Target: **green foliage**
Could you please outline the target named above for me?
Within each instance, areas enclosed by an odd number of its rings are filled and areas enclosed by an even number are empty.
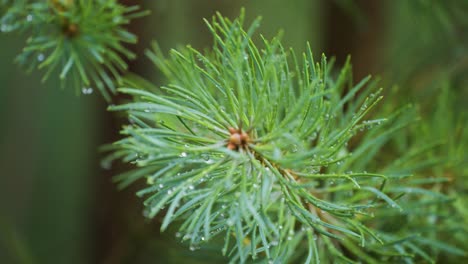
[[[156,45],[148,55],[168,79],[168,85],[158,88],[138,79],[132,79],[119,91],[134,96],[131,103],[109,107],[115,111],[127,111],[131,123],[122,130],[125,138],[114,144],[109,160],[118,159],[136,164],[136,168],[115,178],[123,188],[139,179],[146,178],[148,186],[137,194],[145,199],[146,215],[151,218],[164,212],[161,229],[166,230],[171,224],[180,226],[176,236],[189,243],[193,251],[208,242],[222,240],[220,250],[234,262],[245,262],[251,259],[282,263],[295,261],[308,263],[355,262],[378,263],[403,260],[409,264],[420,257],[432,262],[428,248],[444,250],[461,255],[465,252],[427,236],[429,224],[413,230],[408,227],[423,214],[430,219],[436,212],[427,211],[426,204],[448,204],[452,199],[423,187],[434,179],[410,181],[413,172],[439,162],[437,158],[424,162],[421,155],[428,148],[421,146],[397,158],[387,147],[395,134],[417,119],[415,113],[410,106],[392,112],[385,118],[369,119],[368,113],[382,98],[375,82],[368,77],[354,85],[349,62],[336,75],[323,55],[319,63],[314,61],[310,48],[298,59],[292,51],[285,51],[278,39],[262,40],[262,49],[256,46],[250,38],[259,24],[257,20],[245,32],[242,27],[244,17],[231,21],[218,15],[208,26],[214,35],[214,49],[203,54],[190,47],[171,51],[169,58],[164,58]],[[399,225],[403,218],[409,225]]]
[[[115,93],[115,82],[120,80],[122,72],[127,71],[127,65],[124,59],[131,59],[136,56],[124,45],[128,43],[135,43],[138,39],[124,28],[132,19],[147,14],[139,11],[137,6],[126,7],[113,0],[100,0],[96,1],[78,0],[61,0],[33,1],[21,0],[19,1],[6,1],[2,4],[1,31],[5,32],[18,31],[29,36],[25,47],[17,58],[18,62],[30,71],[37,68],[45,70],[44,81],[51,75],[57,75],[63,82],[63,86],[70,86],[86,94],[92,92],[92,87],[96,87],[102,94],[106,100],[110,100],[110,93]]]
[[[465,13],[468,8],[468,1],[449,0],[445,1],[440,0],[428,1],[421,0],[411,1],[401,0],[394,4],[392,12],[396,18],[389,22],[390,36],[388,43],[389,49],[387,61],[390,62],[385,70],[391,73],[394,81],[401,85],[408,81],[423,80],[439,77],[436,73],[446,71],[453,74],[459,71],[466,71],[466,55],[468,51],[468,18]],[[422,87],[412,83],[408,90],[413,92]]]
[[[417,230],[424,226],[431,232],[430,236],[459,247],[468,250],[468,215],[465,208],[468,200],[467,171],[466,166],[468,159],[468,133],[466,127],[468,120],[464,100],[468,92],[466,79],[468,46],[468,18],[465,14],[468,7],[468,1],[398,1],[393,10],[391,29],[388,45],[391,51],[386,65],[387,81],[394,81],[403,87],[399,93],[418,103],[421,120],[418,125],[397,135],[393,142],[398,148],[397,153],[411,152],[414,146],[424,146],[431,142],[439,142],[420,155],[422,160],[430,164],[430,160],[439,160],[439,162],[420,168],[415,176],[421,182],[430,176],[439,180],[424,185],[424,188],[446,194],[455,199],[454,203],[443,205],[430,205],[425,207],[426,214],[408,227],[408,231]],[[438,259],[448,263],[460,263],[460,256],[447,252],[439,252]],[[400,101],[394,100],[393,104],[398,105]],[[408,146],[408,142],[412,142],[412,146]]]

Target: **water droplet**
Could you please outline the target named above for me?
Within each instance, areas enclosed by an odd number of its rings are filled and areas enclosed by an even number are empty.
[[[183,152],[178,156],[183,157],[187,157],[187,153],[185,152]]]
[[[232,219],[228,219],[226,223],[227,223],[228,226],[233,226],[234,225],[234,221]]]
[[[179,236],[180,238],[182,234],[180,232],[176,232],[175,237],[179,238]]]
[[[84,87],[82,89],[82,93],[86,95],[92,94],[93,93],[93,89],[92,88],[88,88]]]
[[[190,190],[194,190],[194,186],[192,185],[190,185],[189,188]]]
[[[189,249],[191,250],[189,251],[194,251],[197,249],[195,247],[191,245]]]
[[[41,62],[45,59],[45,55],[43,53],[39,53],[41,54],[38,54],[37,59],[40,63]]]
[[[294,153],[298,151],[297,146],[298,145],[293,145],[291,151],[292,152]]]
[[[28,22],[32,21],[33,17],[31,14],[28,14],[26,19]]]
[[[201,156],[202,159],[206,161],[207,161],[211,158],[210,157],[208,154],[204,153],[202,153]]]
[[[311,139],[315,139],[317,136],[317,132],[313,132],[311,136]]]
[[[292,236],[288,236],[287,239],[288,241],[292,240]]]
[[[202,236],[201,239],[203,241],[205,241],[205,237]]]
[[[162,188],[161,189],[165,186],[162,184],[157,185],[160,187],[158,188]]]

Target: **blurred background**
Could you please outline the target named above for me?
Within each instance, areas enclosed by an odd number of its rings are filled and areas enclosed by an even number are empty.
[[[98,147],[118,139],[120,126],[126,120],[106,111],[107,105],[97,92],[77,96],[73,89],[60,90],[58,84],[53,81],[41,83],[41,73],[27,74],[12,62],[23,46],[25,38],[17,36],[0,34],[0,263],[188,263],[187,257],[194,263],[205,263],[202,253],[195,254],[176,244],[171,231],[160,235],[158,219],[149,221],[143,217],[141,201],[134,195],[137,186],[121,191],[117,190],[111,178],[123,168],[104,168],[99,165],[103,156]],[[344,0],[296,0],[292,1],[274,0],[157,0],[129,1],[124,4],[138,4],[152,12],[150,16],[134,21],[129,30],[139,36],[139,44],[131,47],[140,57],[130,63],[130,70],[161,85],[160,74],[143,54],[153,40],[157,40],[164,51],[187,43],[198,49],[209,48],[213,41],[201,18],[211,18],[216,11],[233,18],[245,7],[248,22],[258,15],[263,17],[260,32],[270,39],[280,30],[284,31],[283,44],[300,52],[304,50],[306,41],[310,42],[315,55],[325,53],[328,57],[335,56],[338,66],[351,54],[355,81],[369,74],[381,76],[382,86],[390,90],[398,89],[399,99],[388,99],[390,104],[402,104],[409,101],[417,101],[430,134],[434,126],[440,128],[435,135],[442,138],[462,137],[466,143],[466,123],[462,123],[460,131],[452,131],[451,126],[460,128],[460,124],[440,124],[433,118],[440,94],[448,94],[448,101],[441,102],[456,120],[467,113],[466,99],[468,95],[468,1],[462,0],[433,1],[415,0],[358,1]],[[461,179],[460,192],[466,191],[466,169],[463,163],[450,171],[452,177]],[[213,263],[224,263],[221,258]],[[120,102],[117,96],[113,103]]]

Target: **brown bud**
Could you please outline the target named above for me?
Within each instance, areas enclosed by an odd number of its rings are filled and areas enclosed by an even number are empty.
[[[242,142],[241,135],[240,135],[237,133],[230,135],[230,137],[229,142],[235,145],[241,145]]]

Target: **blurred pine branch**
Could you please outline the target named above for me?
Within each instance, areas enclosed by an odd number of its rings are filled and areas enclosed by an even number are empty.
[[[93,92],[93,88],[97,88],[108,102],[111,98],[111,94],[115,93],[116,82],[120,81],[122,73],[126,71],[128,67],[125,61],[136,57],[126,46],[127,43],[136,43],[137,37],[125,29],[132,19],[149,14],[145,11],[139,11],[137,6],[126,7],[113,0],[100,0],[96,1],[80,0],[58,0],[38,1],[21,0],[17,1],[4,1],[1,9],[3,14],[0,18],[1,32],[18,32],[27,36],[26,46],[17,58],[17,62],[26,67],[28,71],[39,69],[45,71],[43,82],[51,76],[59,77],[62,82],[62,86],[71,86],[78,92],[88,94]]]

